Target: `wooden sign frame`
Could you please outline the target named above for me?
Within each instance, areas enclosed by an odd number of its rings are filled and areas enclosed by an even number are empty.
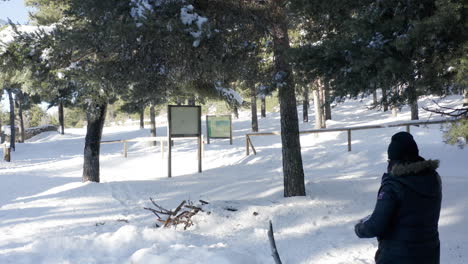
[[[172,177],[172,138],[191,138],[196,137],[198,140],[198,172],[201,173],[202,171],[202,148],[201,113],[201,106],[173,105],[168,105],[168,112],[167,110],[168,121],[168,178]]]

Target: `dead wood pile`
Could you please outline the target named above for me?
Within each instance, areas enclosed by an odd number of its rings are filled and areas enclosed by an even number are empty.
[[[159,205],[151,198],[149,199],[156,208],[143,207],[146,210],[148,210],[155,214],[157,218],[157,227],[160,227],[159,223],[161,223],[163,227],[176,226],[180,224],[184,224],[184,230],[193,225],[192,217],[199,212],[204,212],[201,206],[208,204],[208,202],[199,199],[200,204],[196,206],[190,201],[183,200],[175,210],[168,210]]]

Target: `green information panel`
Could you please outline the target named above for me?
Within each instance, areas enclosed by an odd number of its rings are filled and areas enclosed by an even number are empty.
[[[210,138],[230,139],[230,144],[232,144],[232,122],[231,115],[212,116],[208,115],[206,117],[207,139],[207,143],[210,144]]]
[[[231,134],[231,123],[230,116],[208,116],[207,122],[208,126],[208,137],[213,138],[230,138]]]

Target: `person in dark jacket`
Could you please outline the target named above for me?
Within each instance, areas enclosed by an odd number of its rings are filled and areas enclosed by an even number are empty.
[[[370,238],[377,237],[378,243],[378,249],[375,256],[375,263],[380,264],[440,264],[440,245],[438,229],[438,223],[440,214],[442,194],[441,180],[436,170],[439,165],[439,160],[426,160],[419,156],[418,147],[411,134],[404,132],[399,132],[392,136],[388,151],[389,161],[387,171],[383,176],[380,188],[377,195],[376,207],[371,215],[359,221],[355,226],[355,234],[361,238]]]

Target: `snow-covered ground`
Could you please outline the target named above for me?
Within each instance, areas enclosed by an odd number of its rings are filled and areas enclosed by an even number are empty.
[[[372,263],[376,245],[375,239],[358,239],[353,232],[354,223],[373,209],[381,175],[386,168],[386,150],[391,136],[405,127],[355,131],[352,137],[352,152],[347,152],[346,132],[301,135],[302,154],[305,173],[307,197],[284,198],[280,142],[279,136],[254,137],[253,141],[258,155],[245,156],[245,133],[249,133],[250,119],[245,111],[238,120],[234,120],[234,145],[229,145],[229,140],[214,140],[206,146],[203,162],[203,173],[197,173],[196,140],[186,139],[176,142],[173,151],[173,178],[167,178],[167,160],[161,158],[160,148],[141,143],[130,144],[128,158],[123,157],[121,144],[101,145],[101,183],[81,183],[85,129],[67,129],[63,136],[53,132],[44,133],[23,144],[18,144],[11,163],[0,162],[0,263],[100,263],[152,263],[163,264],[214,263],[273,263],[267,235],[268,221],[272,220],[279,252],[284,264],[311,263]],[[440,222],[441,250],[441,263],[457,264],[468,263],[468,150],[444,144],[440,124],[427,127],[412,127],[411,131],[419,145],[421,157],[441,160],[440,173],[443,179],[444,196]],[[337,105],[333,110],[333,120],[328,122],[328,127],[358,126],[389,123],[410,120],[407,107],[395,119],[391,114],[365,108],[369,101],[365,99]],[[155,228],[156,216],[142,207],[151,207],[150,196],[162,207],[173,209],[183,200],[208,200],[205,211],[194,216],[194,225],[185,231],[181,228]],[[105,127],[103,140],[125,139],[149,135],[149,130],[135,127]],[[259,120],[260,131],[279,131],[279,113],[268,113],[267,118]],[[445,105],[456,106],[461,104],[460,97],[450,97],[443,100]],[[165,123],[159,121],[158,136],[166,135]],[[300,124],[302,130],[313,129],[313,112],[310,124]],[[441,118],[422,111],[420,119]],[[432,97],[420,100],[420,105],[430,105]]]

